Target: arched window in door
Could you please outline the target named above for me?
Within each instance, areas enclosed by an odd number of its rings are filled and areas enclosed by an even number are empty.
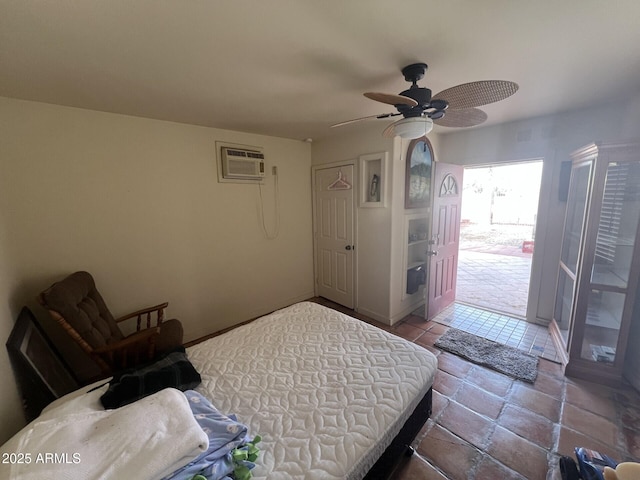
[[[443,179],[440,187],[439,196],[441,197],[454,196],[458,196],[458,184],[455,178],[452,174],[447,174]]]

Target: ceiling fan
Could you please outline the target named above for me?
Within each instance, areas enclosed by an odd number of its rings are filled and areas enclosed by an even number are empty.
[[[430,89],[418,86],[417,82],[423,78],[428,67],[426,63],[416,63],[404,67],[401,71],[406,81],[411,83],[410,88],[397,95],[377,92],[368,92],[363,95],[370,99],[395,106],[397,112],[386,113],[358,118],[335,124],[330,127],[337,127],[364,120],[375,118],[379,119],[403,115],[402,119],[391,124],[383,131],[383,136],[390,137],[398,135],[404,138],[418,138],[430,132],[434,123],[446,127],[469,127],[478,125],[487,120],[487,114],[476,107],[503,100],[514,94],[519,88],[518,84],[510,81],[496,80],[476,81],[455,86],[442,91],[432,97]]]

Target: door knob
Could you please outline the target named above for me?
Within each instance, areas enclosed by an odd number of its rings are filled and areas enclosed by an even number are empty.
[[[438,252],[436,251],[431,250],[427,250],[426,253],[426,255],[430,256],[434,256],[438,254]]]
[[[344,247],[346,248],[344,249],[348,250],[352,250],[352,246],[350,245],[348,245]]]

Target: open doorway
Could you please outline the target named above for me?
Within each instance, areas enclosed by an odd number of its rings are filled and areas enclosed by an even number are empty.
[[[526,318],[532,255],[535,245],[535,228],[542,171],[542,159],[523,162],[465,168],[463,186],[456,301],[521,318]]]

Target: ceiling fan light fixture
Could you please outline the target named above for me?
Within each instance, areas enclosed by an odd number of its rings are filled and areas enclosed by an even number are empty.
[[[414,139],[419,138],[429,133],[433,127],[433,122],[431,118],[427,117],[408,117],[395,122],[387,127],[383,133],[383,136],[388,137],[399,136],[404,139]]]

